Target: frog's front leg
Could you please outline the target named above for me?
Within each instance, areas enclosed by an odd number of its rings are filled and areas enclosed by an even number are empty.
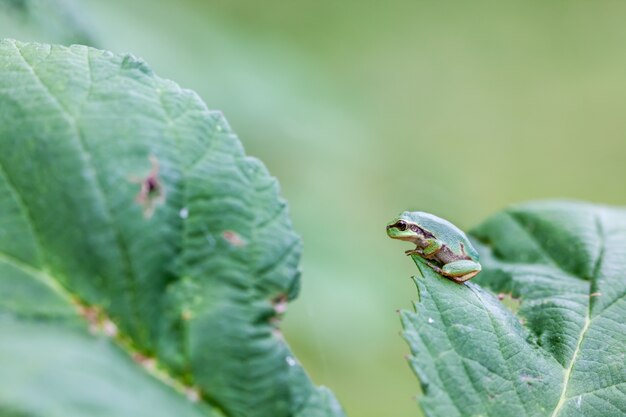
[[[414,255],[417,255],[423,258],[424,256],[423,250],[417,247],[414,249],[404,251],[406,252],[404,253],[408,256]]]
[[[470,279],[479,273],[482,269],[480,263],[470,260],[459,260],[444,265],[441,269],[441,274],[454,281],[458,283],[462,283]]]
[[[416,254],[426,259],[432,259],[440,251],[443,246],[442,242],[436,239],[428,239],[427,241],[428,245],[423,249],[418,247],[412,250],[405,251],[406,255],[411,255]]]
[[[423,249],[423,253],[425,258],[431,259],[434,258],[437,253],[441,250],[444,245],[443,244],[440,240],[436,239],[427,239],[428,245],[428,246]]]

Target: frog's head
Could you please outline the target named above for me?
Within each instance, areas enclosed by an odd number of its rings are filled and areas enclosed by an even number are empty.
[[[390,238],[413,242],[419,245],[424,242],[428,238],[434,237],[433,234],[426,230],[418,224],[416,217],[410,212],[403,212],[386,225],[387,234]]]

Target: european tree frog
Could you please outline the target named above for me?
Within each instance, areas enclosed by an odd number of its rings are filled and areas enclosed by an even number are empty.
[[[478,274],[481,270],[478,253],[472,245],[464,232],[446,220],[425,212],[404,212],[390,222],[386,228],[389,237],[414,243],[417,248],[404,252],[408,255],[417,255],[436,272],[445,277],[458,283],[465,282]]]

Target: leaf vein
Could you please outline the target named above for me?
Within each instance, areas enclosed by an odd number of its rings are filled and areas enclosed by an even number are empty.
[[[0,173],[5,179],[10,192],[14,195],[14,199],[25,217],[26,223],[31,230],[37,254],[37,259],[43,264],[44,262],[43,251],[40,238],[36,230],[34,220],[30,211],[25,203],[21,194],[8,174],[7,170],[3,166],[0,160]]]
[[[464,357],[456,348],[455,344],[451,340],[450,335],[448,329],[450,328],[449,324],[444,317],[443,312],[446,310],[442,310],[437,301],[435,297],[431,297],[437,309],[440,313],[441,320],[444,327],[446,336],[452,347],[452,349],[459,357],[464,358]],[[477,389],[465,365],[464,364],[463,368],[467,377],[471,384],[476,396],[479,396],[481,391]],[[490,415],[489,410],[485,409],[482,402],[479,404],[483,405],[483,411]],[[455,405],[460,412],[461,408],[456,404]],[[444,279],[439,277],[436,279]],[[461,412],[462,416],[465,413]],[[454,401],[454,398],[451,399]]]
[[[507,359],[504,355],[502,351],[501,337],[499,333],[498,333],[494,324],[494,319],[492,314],[482,297],[472,286],[467,286],[471,290],[481,302],[483,307],[489,318],[491,326],[498,342],[498,351],[502,359],[508,370],[509,374],[512,374],[509,364],[511,358],[520,353],[519,351]],[[528,410],[525,403],[521,398],[518,389],[518,385],[512,380],[507,378],[503,378],[510,382],[517,397],[519,402],[524,410],[525,415],[528,415]]]
[[[445,384],[442,379],[439,371],[435,365],[436,372],[439,377],[439,381],[441,382],[441,392],[447,396],[451,404],[455,407],[459,414],[460,415],[464,415],[461,411],[461,407],[457,403],[454,397],[449,394],[450,390],[445,389]],[[416,332],[417,336],[419,337],[426,349],[431,358],[435,361],[440,355],[435,356],[429,347],[424,338],[421,332]],[[457,353],[454,347],[449,352]]]
[[[34,266],[22,261],[19,259],[5,252],[0,252],[0,261],[17,269],[38,280],[59,295],[69,303],[73,304],[73,298],[70,292],[61,285],[59,281],[43,270],[39,269]]]
[[[566,400],[567,400],[581,396],[593,394],[595,395],[597,392],[605,390],[611,388],[618,387],[624,385],[626,385],[626,381],[621,381],[616,383],[601,387],[593,390],[580,393],[570,397],[567,397]]]
[[[18,51],[19,55],[33,77],[47,94],[57,105],[75,133],[85,167],[90,170],[94,185],[94,190],[104,209],[104,212],[111,227],[114,232],[116,242],[120,251],[120,255],[122,259],[123,266],[126,272],[125,276],[128,281],[130,295],[129,308],[132,313],[132,321],[136,329],[139,318],[136,301],[137,297],[136,279],[132,265],[128,249],[119,230],[115,224],[111,209],[108,204],[105,193],[95,167],[91,162],[91,156],[89,152],[82,133],[77,124],[77,119],[52,92],[48,86],[39,75],[36,71],[34,66],[27,60],[22,51],[14,42],[13,47]]]
[[[561,271],[568,276],[577,278],[575,279],[586,281],[582,278],[565,269],[560,263],[555,260],[543,246],[541,241],[536,238],[525,226],[519,218],[512,213],[506,212],[506,213],[524,232],[535,244],[540,249],[544,259],[551,265],[555,267]]]

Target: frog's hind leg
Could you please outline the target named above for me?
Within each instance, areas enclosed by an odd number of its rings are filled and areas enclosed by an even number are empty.
[[[449,263],[443,266],[442,270],[442,274],[448,278],[458,283],[462,283],[472,278],[476,275],[481,271],[481,265],[477,262],[470,260],[461,260]]]
[[[422,261],[437,273],[440,275],[444,276],[445,274],[443,270],[438,266],[434,264],[426,259],[423,258]]]

